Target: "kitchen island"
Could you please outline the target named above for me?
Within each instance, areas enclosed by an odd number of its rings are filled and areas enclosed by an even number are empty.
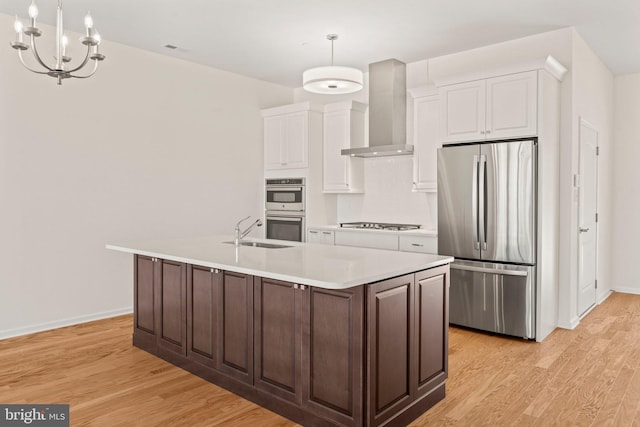
[[[450,257],[369,249],[274,241],[256,241],[286,246],[273,248],[229,245],[230,236],[209,237],[106,245],[110,249],[134,253],[134,345],[303,425],[336,425],[359,426],[404,425],[444,398],[447,369],[448,290]]]

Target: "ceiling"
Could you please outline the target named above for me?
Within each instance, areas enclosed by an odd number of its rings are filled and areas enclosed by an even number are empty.
[[[325,35],[335,32],[340,37],[335,43],[335,65],[355,66],[366,72],[368,64],[393,57],[408,63],[561,28],[573,26],[615,75],[640,72],[640,0],[322,0],[64,0],[65,26],[74,31],[83,32],[83,17],[89,9],[103,39],[171,56],[290,87],[300,87],[303,69],[330,64],[332,47]],[[32,0],[1,0],[0,13],[21,16],[26,25],[27,9]],[[40,10],[39,22],[55,23],[55,0],[35,0]],[[174,51],[164,48],[168,44],[178,46]],[[45,32],[44,37],[54,38]]]

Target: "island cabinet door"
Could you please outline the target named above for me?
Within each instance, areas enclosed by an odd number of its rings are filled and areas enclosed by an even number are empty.
[[[220,270],[202,266],[189,265],[187,281],[187,355],[189,359],[207,366],[214,368],[216,360],[217,332],[216,328],[218,292],[216,277],[223,274]]]
[[[216,275],[218,294],[217,333],[217,359],[216,366],[218,370],[230,376],[246,383],[253,384],[253,328],[254,276],[224,270],[222,274]]]
[[[156,335],[157,329],[155,321],[156,293],[155,285],[156,265],[155,258],[139,255],[134,255],[134,331],[133,342],[139,347],[152,350],[156,348],[157,343],[157,339]]]
[[[299,405],[301,401],[302,392],[301,369],[301,335],[304,301],[304,293],[297,284],[265,278],[256,278],[255,283],[254,305],[255,357],[254,363],[255,369],[255,387]]]
[[[367,362],[367,376],[369,380],[367,393],[368,411],[368,425],[375,426],[383,423],[407,406],[415,399],[417,384],[416,366],[414,350],[415,342],[414,336],[415,326],[414,275],[410,274],[369,285],[367,289],[367,309],[368,313],[367,326],[368,353]]]
[[[156,285],[158,299],[155,312],[157,318],[156,322],[159,326],[158,331],[158,347],[181,355],[186,356],[187,333],[186,326],[186,307],[186,287],[187,265],[183,263],[160,259],[156,259],[157,266]]]
[[[428,393],[435,387],[444,382],[448,374],[448,320],[449,266],[444,266],[416,273],[415,277],[416,285],[416,324],[417,344],[415,348],[417,354],[416,358],[418,363],[417,374],[418,397]]]
[[[307,287],[303,290],[306,306],[303,327],[302,356],[304,385],[303,392],[303,406],[308,410],[339,425],[354,426],[362,426],[364,414],[363,399],[364,367],[364,286],[359,286],[342,290],[327,289],[316,287]]]

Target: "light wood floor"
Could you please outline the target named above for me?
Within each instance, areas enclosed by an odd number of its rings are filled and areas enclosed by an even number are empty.
[[[494,336],[456,328],[450,328],[450,370],[445,399],[413,423],[412,426],[527,426],[573,425],[580,426],[640,426],[640,296],[615,294],[591,312],[574,331],[558,329],[541,344]],[[0,403],[71,403],[71,425],[122,426],[291,426],[295,424],[140,350],[131,346],[132,316],[116,318],[0,341]]]

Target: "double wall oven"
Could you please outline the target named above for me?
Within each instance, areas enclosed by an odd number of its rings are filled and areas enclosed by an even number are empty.
[[[266,179],[265,186],[265,210],[266,238],[273,239],[304,242],[305,238],[305,178],[280,178],[278,179]]]

